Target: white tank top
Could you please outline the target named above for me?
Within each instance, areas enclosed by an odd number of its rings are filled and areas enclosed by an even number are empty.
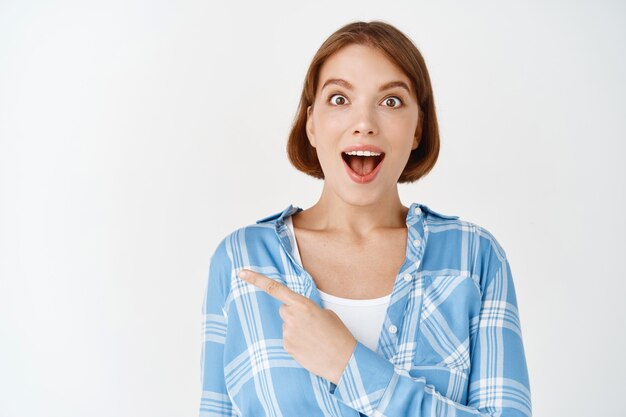
[[[318,289],[322,302],[322,306],[335,312],[357,340],[372,350],[376,352],[379,337],[381,332],[386,312],[391,296],[391,294],[378,298],[370,299],[352,299],[339,297],[323,292]],[[290,238],[294,249],[294,254],[297,262],[302,266],[302,261],[300,256],[291,216],[287,216],[286,222],[291,232]]]

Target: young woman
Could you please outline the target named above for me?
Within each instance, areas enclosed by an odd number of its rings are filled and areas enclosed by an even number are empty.
[[[404,207],[399,197],[397,183],[416,181],[431,170],[439,153],[439,135],[432,90],[424,60],[414,44],[396,28],[381,21],[349,23],[330,36],[318,50],[307,73],[298,113],[288,141],[288,156],[294,167],[325,182],[318,202],[306,210],[292,206],[231,233],[221,241],[211,259],[204,309],[201,416],[486,416],[531,416],[530,390],[515,292],[510,269],[504,250],[486,229],[454,216],[442,215],[417,202]]]

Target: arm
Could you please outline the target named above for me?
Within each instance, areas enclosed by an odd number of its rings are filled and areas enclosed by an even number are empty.
[[[437,392],[423,377],[414,377],[358,342],[337,386],[331,382],[331,393],[347,405],[368,416],[388,417],[399,416],[413,417],[454,415],[458,417],[480,416],[487,417],[531,417],[531,406],[529,382],[522,340],[515,292],[508,261],[502,257],[494,273],[490,273],[483,286],[482,301],[478,329],[471,343],[471,372],[469,376],[468,404],[461,404],[453,401]]]
[[[203,303],[203,341],[201,359],[201,379],[202,391],[199,414],[200,417],[212,417],[235,416],[236,414],[233,410],[233,406],[226,390],[223,361],[224,346],[227,327],[227,320],[223,310],[226,291],[225,287],[230,281],[231,268],[229,259],[225,249],[224,241],[222,241],[211,258],[209,270],[209,276]]]

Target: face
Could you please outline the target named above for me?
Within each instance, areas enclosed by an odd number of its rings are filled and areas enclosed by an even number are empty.
[[[411,151],[419,146],[416,134],[419,114],[417,100],[409,79],[396,65],[375,48],[363,45],[352,44],[342,48],[329,57],[321,67],[315,101],[309,109],[306,128],[310,143],[315,148],[325,177],[324,186],[351,204],[366,205],[397,192],[397,182],[408,160]],[[370,156],[348,155],[351,150],[370,150]]]

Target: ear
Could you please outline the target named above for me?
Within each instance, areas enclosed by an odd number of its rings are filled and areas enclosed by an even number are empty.
[[[312,106],[308,106],[307,111],[306,132],[311,146],[315,148],[315,137],[313,128],[312,115]]]
[[[418,123],[415,134],[413,144],[411,149],[414,150],[418,148],[420,141],[421,143],[422,129],[422,113],[420,110],[419,114],[419,118]]]

